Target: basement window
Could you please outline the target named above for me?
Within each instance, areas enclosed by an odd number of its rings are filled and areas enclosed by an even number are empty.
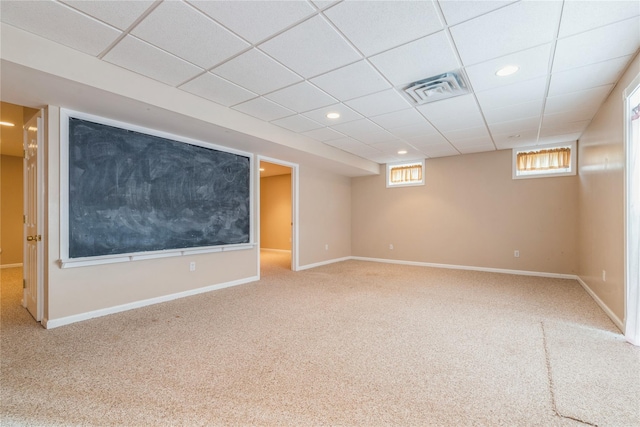
[[[387,164],[387,188],[393,187],[412,186],[424,185],[424,170],[425,164],[424,160],[415,161],[398,163]]]
[[[512,161],[513,179],[520,179],[559,176],[565,176],[576,175],[576,159],[577,155],[576,146],[576,141],[568,143],[520,148],[514,148]]]

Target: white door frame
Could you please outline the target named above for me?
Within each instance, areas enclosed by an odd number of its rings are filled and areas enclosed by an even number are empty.
[[[257,198],[257,223],[258,259],[258,271],[260,271],[260,217],[260,196],[261,196],[259,167],[262,161],[288,167],[292,169],[291,178],[292,226],[291,259],[291,271],[299,271],[299,180],[299,165],[297,164],[259,155],[258,154],[256,164],[258,185]]]
[[[636,91],[640,91],[640,73],[623,92],[624,104],[624,112],[623,117],[624,121],[625,169],[625,185],[624,189],[625,203],[625,304],[624,330],[626,339],[634,345],[640,346],[640,249],[638,245],[640,238],[640,226],[637,214],[640,203],[640,198],[636,193],[640,192],[640,186],[637,180],[637,176],[640,172],[640,147],[632,146],[632,126],[630,118],[631,105],[630,98]]]
[[[42,236],[42,240],[36,242],[37,247],[36,252],[36,312],[34,315],[36,321],[42,321],[44,314],[44,282],[43,278],[44,268],[44,246],[46,238],[44,231],[44,148],[46,129],[46,114],[45,109],[40,109],[25,125],[35,118],[37,125],[36,176],[35,195],[30,193],[31,189],[28,184],[27,175],[26,159],[27,129],[24,130],[23,142],[25,151],[25,155],[23,163],[23,189],[24,205],[23,210],[25,217],[27,214],[27,207],[28,199],[32,197],[36,199],[36,219],[37,223],[36,232],[37,236]],[[27,279],[27,254],[28,248],[27,243],[27,228],[26,223],[23,226],[23,279]],[[27,308],[27,289],[23,289],[23,306]]]

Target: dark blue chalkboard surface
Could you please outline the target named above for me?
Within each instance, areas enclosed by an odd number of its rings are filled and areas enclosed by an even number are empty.
[[[69,257],[74,258],[246,243],[250,242],[250,157],[199,146],[76,118],[69,116]]]

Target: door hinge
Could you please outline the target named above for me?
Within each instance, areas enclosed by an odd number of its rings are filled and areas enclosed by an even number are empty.
[[[23,289],[26,289],[26,279],[23,279]]]
[[[27,153],[26,149],[23,149],[23,158],[27,159],[25,158],[27,158]]]

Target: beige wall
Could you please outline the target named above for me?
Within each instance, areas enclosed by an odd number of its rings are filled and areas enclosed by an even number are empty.
[[[624,167],[625,162],[624,147],[624,122],[622,93],[630,83],[640,72],[640,57],[637,56],[632,63],[598,112],[580,140],[578,161],[580,178],[579,189],[579,276],[606,306],[622,321],[624,317]],[[602,270],[606,270],[606,281],[602,281]]]
[[[386,189],[384,175],[354,178],[352,182],[352,244],[354,256],[432,263],[568,274],[577,273],[576,245],[577,237],[577,180],[576,176],[513,180],[511,176],[511,150],[499,151],[426,160],[426,186]],[[520,250],[520,258],[514,258],[514,250]]]
[[[292,217],[291,182],[291,174],[273,176],[260,179],[260,244],[261,248],[287,250],[291,250],[291,227]]]
[[[351,256],[351,182],[349,178],[302,165],[299,170],[299,266],[304,266]]]
[[[59,108],[50,106],[47,119],[49,135],[46,157],[47,173],[47,198],[45,256],[47,264],[45,274],[45,317],[48,321],[168,295],[232,281],[250,279],[258,275],[258,249],[139,261],[65,269],[60,268],[60,187]],[[304,266],[351,256],[351,182],[350,178],[306,166],[299,166],[299,266]],[[189,272],[190,261],[197,261],[196,272]],[[256,218],[260,208],[254,204]]]
[[[47,120],[49,127],[47,154],[47,199],[46,224],[47,230],[44,241],[46,245],[46,274],[45,285],[47,289],[45,303],[45,318],[50,321],[70,316],[130,303],[238,280],[249,279],[258,276],[258,250],[254,249],[149,260],[85,267],[61,269],[59,265],[60,253],[60,156],[59,133],[59,108],[50,106]],[[192,261],[196,261],[196,271],[190,273],[188,264]],[[254,219],[258,208],[254,205]]]
[[[0,192],[1,196],[0,207],[1,212],[0,223],[0,233],[1,237],[0,244],[2,251],[0,255],[0,264],[5,265],[22,264],[23,258],[23,159],[19,157],[2,155],[0,163],[0,179],[1,185]]]

